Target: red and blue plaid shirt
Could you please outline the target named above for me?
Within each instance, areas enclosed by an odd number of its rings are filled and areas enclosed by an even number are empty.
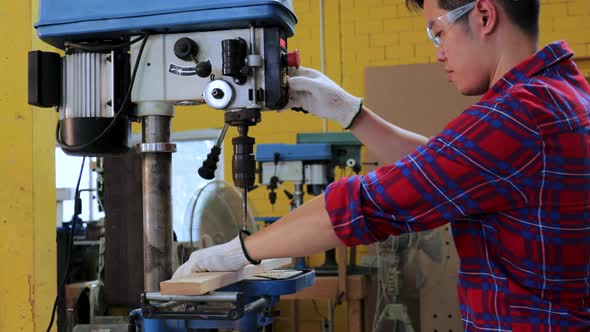
[[[460,261],[458,276],[458,293],[464,330],[513,331],[590,331],[590,87],[571,59],[573,54],[565,42],[557,42],[547,46],[503,76],[480,100],[447,125],[442,132],[393,165],[381,167],[367,175],[350,177],[331,184],[326,193],[326,204],[335,232],[344,243],[350,246],[385,240],[390,235],[427,230],[450,222]]]

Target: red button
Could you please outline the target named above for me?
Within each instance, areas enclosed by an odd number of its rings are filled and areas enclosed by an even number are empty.
[[[299,68],[300,66],[300,57],[298,49],[296,49],[292,52],[287,54],[287,66],[290,67]]]

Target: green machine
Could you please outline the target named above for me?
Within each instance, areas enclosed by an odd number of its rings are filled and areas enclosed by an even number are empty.
[[[361,156],[361,152],[362,144],[351,132],[330,132],[328,133],[298,133],[296,140],[297,144],[329,144],[331,148],[331,159],[327,174],[327,184],[332,183],[336,178],[337,170],[340,170],[340,176],[348,176],[359,173],[362,167]],[[336,259],[336,250],[332,249],[325,253],[325,260],[323,265],[315,268],[317,275],[337,275],[338,271],[338,267]],[[354,273],[357,268],[355,264],[356,256],[356,248],[351,248],[349,269],[350,273]],[[325,188],[312,187],[308,186],[307,191],[309,194],[318,195],[324,192]]]

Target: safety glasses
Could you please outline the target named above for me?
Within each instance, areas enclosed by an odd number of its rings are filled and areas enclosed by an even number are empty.
[[[443,15],[431,21],[427,26],[427,32],[428,36],[437,48],[440,47],[441,43],[440,33],[449,26],[471,11],[475,7],[477,0],[469,3],[450,11]]]

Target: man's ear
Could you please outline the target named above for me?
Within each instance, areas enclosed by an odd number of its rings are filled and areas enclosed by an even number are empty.
[[[491,0],[481,0],[476,3],[476,5],[474,9],[477,22],[482,33],[487,35],[493,32],[497,26],[498,22],[498,9],[496,4]]]

